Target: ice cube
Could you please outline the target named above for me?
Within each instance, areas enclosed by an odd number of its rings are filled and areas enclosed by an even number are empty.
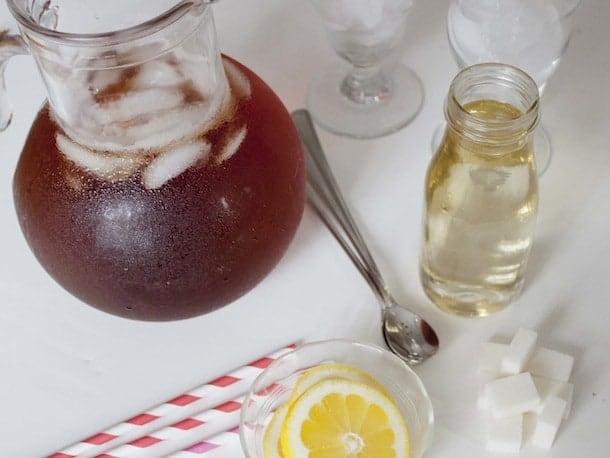
[[[156,189],[160,187],[169,180],[179,175],[199,160],[205,158],[209,153],[211,148],[210,144],[204,141],[199,141],[178,146],[166,152],[162,153],[151,162],[143,172],[142,180],[146,188],[151,189]]]
[[[229,61],[225,61],[224,66],[227,76],[232,86],[232,90],[238,98],[251,98],[251,86],[249,81],[247,77],[236,65]]]
[[[222,151],[215,162],[219,163],[219,164],[227,160],[233,156],[237,151],[246,137],[248,131],[247,126],[242,126],[236,133],[232,133],[230,137]]]
[[[173,65],[166,61],[160,60],[154,60],[143,64],[139,67],[140,71],[137,75],[136,82],[137,86],[141,88],[160,87],[176,87],[185,81],[184,75],[179,72],[177,65]]]
[[[142,90],[130,91],[123,96],[107,103],[97,104],[91,107],[91,114],[98,123],[103,124],[114,122],[131,122],[142,116],[154,116],[158,113],[170,110],[176,108],[183,103],[183,95],[176,89],[163,89],[152,88]]]
[[[101,178],[110,179],[130,173],[134,171],[138,164],[136,161],[129,157],[115,156],[94,151],[80,145],[72,141],[62,134],[56,134],[56,140],[57,148],[66,158],[81,168]]]
[[[554,64],[562,53],[567,38],[563,32],[557,5],[545,0],[462,0],[456,5],[450,4],[448,19],[448,35],[461,67],[482,62],[501,62],[522,68],[532,76],[541,88],[554,69]]]
[[[388,0],[384,1],[374,0],[312,0],[313,5],[324,19],[327,26],[334,30],[368,30],[379,27],[385,19],[391,18],[397,14],[401,14],[409,8],[412,4],[414,0]]]
[[[378,0],[312,0],[314,5],[325,21],[328,27],[339,30],[346,30],[356,28],[371,28],[380,22],[383,14],[383,3]]]
[[[488,22],[500,15],[500,0],[457,0],[459,11],[463,17],[476,23]]]

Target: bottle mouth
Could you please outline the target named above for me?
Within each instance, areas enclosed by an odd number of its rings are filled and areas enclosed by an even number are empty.
[[[448,123],[467,137],[475,141],[483,140],[489,143],[504,144],[513,142],[533,131],[538,123],[539,113],[539,92],[535,81],[521,69],[510,65],[498,63],[482,63],[465,68],[456,76],[451,84],[445,105],[445,115]],[[472,103],[487,100],[507,104],[517,109],[519,114],[511,117],[494,117],[482,116],[476,112],[469,111],[468,105]]]
[[[117,1],[103,2],[100,10],[91,10],[84,1],[66,0],[47,1],[43,0],[7,0],[7,4],[12,14],[27,33],[34,34],[43,39],[65,45],[98,47],[114,45],[152,35],[164,29],[189,13],[201,14],[214,0],[190,0],[157,2],[160,11],[149,9],[152,13],[147,18],[142,10],[154,2],[145,2],[137,15],[132,15]],[[135,21],[127,22],[132,17],[136,17]],[[61,26],[64,21],[69,26]]]

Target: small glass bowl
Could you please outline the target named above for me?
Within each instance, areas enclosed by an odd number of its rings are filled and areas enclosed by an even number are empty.
[[[265,428],[275,409],[287,401],[296,381],[304,371],[312,367],[326,363],[341,363],[348,364],[366,372],[382,384],[393,398],[404,418],[408,428],[411,448],[411,457],[420,458],[431,443],[434,419],[431,401],[421,380],[411,368],[396,356],[387,350],[368,344],[345,340],[334,339],[305,344],[275,360],[255,379],[242,405],[240,424],[240,439],[246,458],[264,458],[262,445]]]

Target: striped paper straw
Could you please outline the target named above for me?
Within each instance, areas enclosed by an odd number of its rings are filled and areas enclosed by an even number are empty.
[[[254,378],[275,359],[295,348],[294,344],[282,348],[264,357],[250,363],[212,381],[198,387],[157,406],[72,445],[49,456],[49,458],[81,458],[104,457],[103,453],[125,444],[131,443],[169,425],[179,424],[181,420],[188,418],[198,413],[221,405],[244,394],[249,388]]]
[[[199,442],[181,451],[168,455],[168,458],[228,458],[244,457],[239,440],[239,430],[237,427],[228,431],[220,433],[201,442]]]
[[[240,397],[200,413],[184,419],[174,424],[161,429],[127,444],[122,445],[105,453],[103,458],[152,458],[165,457],[171,453],[188,447],[207,438],[212,437],[217,434],[231,429],[238,425],[243,397]]]

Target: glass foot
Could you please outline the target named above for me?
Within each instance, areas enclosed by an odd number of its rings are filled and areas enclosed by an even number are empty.
[[[328,71],[317,78],[310,85],[307,98],[307,106],[315,121],[323,128],[337,134],[357,138],[374,138],[397,131],[412,121],[419,112],[423,103],[424,96],[422,83],[413,71],[402,65],[397,65],[390,74],[386,74],[389,79],[389,85],[380,97],[362,102],[353,101],[341,92],[341,85],[347,74],[346,68],[335,68]]]
[[[552,147],[550,138],[545,128],[540,124],[533,133],[534,150],[534,154],[538,176],[541,177],[547,170],[551,161],[552,151]],[[446,125],[443,123],[436,128],[432,136],[431,145],[431,155],[435,154],[443,139],[445,131]]]

